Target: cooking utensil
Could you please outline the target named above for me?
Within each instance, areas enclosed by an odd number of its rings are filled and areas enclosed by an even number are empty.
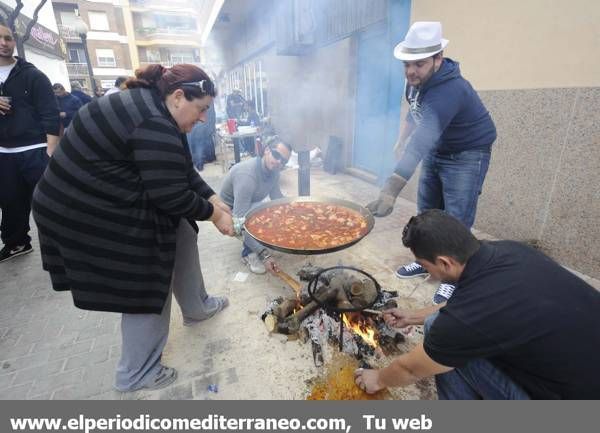
[[[350,201],[341,199],[328,197],[302,196],[298,197],[287,197],[266,202],[251,210],[246,216],[246,222],[250,221],[253,215],[262,210],[271,208],[279,205],[304,202],[322,203],[344,207],[355,211],[362,215],[365,219],[367,224],[367,230],[362,236],[340,245],[319,249],[304,249],[285,247],[270,243],[262,239],[256,234],[249,230],[247,224],[245,224],[245,230],[249,235],[263,245],[274,250],[286,253],[304,255],[325,254],[341,250],[349,247],[358,242],[368,234],[374,226],[374,218],[370,211],[362,206]]]

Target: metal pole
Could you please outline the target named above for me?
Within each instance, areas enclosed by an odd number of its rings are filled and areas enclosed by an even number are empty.
[[[252,63],[253,69],[253,74],[254,94],[254,109],[258,112],[257,90],[257,86],[256,67],[256,62],[254,62]]]
[[[244,98],[247,99],[247,84],[246,69],[246,65],[243,65],[243,70],[244,88]]]
[[[310,151],[298,151],[298,162],[299,166],[298,175],[298,192],[299,196],[310,196]]]
[[[94,78],[92,65],[90,59],[87,44],[87,35],[84,33],[80,33],[80,37],[82,41],[83,46],[87,64],[88,72],[90,78],[92,91],[94,95],[95,96],[96,96],[97,86]]]
[[[262,62],[263,61],[259,60],[259,76],[260,96],[260,105],[261,109],[260,112],[262,117],[264,117],[265,116],[263,98],[263,85],[262,66]]]

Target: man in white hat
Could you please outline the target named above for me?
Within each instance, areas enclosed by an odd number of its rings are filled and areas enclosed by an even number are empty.
[[[399,140],[404,146],[404,152],[393,173],[387,180],[378,198],[366,206],[375,216],[382,217],[389,215],[392,211],[395,200],[414,172],[418,164],[422,161],[417,202],[419,213],[432,209],[442,209],[458,219],[469,229],[473,225],[478,199],[489,164],[492,143],[496,140],[496,129],[489,113],[470,83],[461,76],[458,62],[443,57],[443,52],[449,41],[442,37],[441,22],[415,22],[410,28],[404,40],[395,47],[393,55],[404,63],[406,80],[405,96],[409,105],[409,111]],[[400,278],[410,278],[427,274],[426,269],[415,262],[400,267],[395,274]],[[434,297],[434,303],[442,304],[450,298],[454,289],[451,284],[441,284]]]

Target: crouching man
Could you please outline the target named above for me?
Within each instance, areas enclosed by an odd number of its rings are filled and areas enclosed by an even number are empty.
[[[274,136],[268,143],[263,155],[244,161],[233,166],[225,178],[220,193],[220,199],[232,209],[234,220],[234,227],[240,230],[245,217],[248,212],[259,205],[268,195],[271,200],[283,197],[279,184],[280,172],[288,162],[291,152],[291,146]],[[279,267],[265,247],[243,231],[244,246],[241,254],[243,263],[247,265],[251,272],[258,274],[263,274],[267,272],[274,274],[279,271]]]
[[[431,210],[410,219],[403,233],[403,244],[411,250],[420,264],[435,278],[457,284],[455,292],[447,303],[417,311],[388,310],[385,315],[386,323],[395,327],[425,323],[425,340],[408,353],[393,360],[389,366],[380,370],[359,369],[355,373],[356,384],[371,394],[385,387],[404,386],[434,374],[439,399],[600,399],[600,376],[596,373],[600,361],[600,292],[540,252],[514,241],[478,241],[462,223],[440,210]]]

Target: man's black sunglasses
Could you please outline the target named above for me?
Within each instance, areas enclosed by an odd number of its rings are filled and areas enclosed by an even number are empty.
[[[276,149],[270,148],[270,151],[273,157],[279,161],[282,165],[286,165],[289,159],[290,158],[284,158],[282,154],[278,151]]]

